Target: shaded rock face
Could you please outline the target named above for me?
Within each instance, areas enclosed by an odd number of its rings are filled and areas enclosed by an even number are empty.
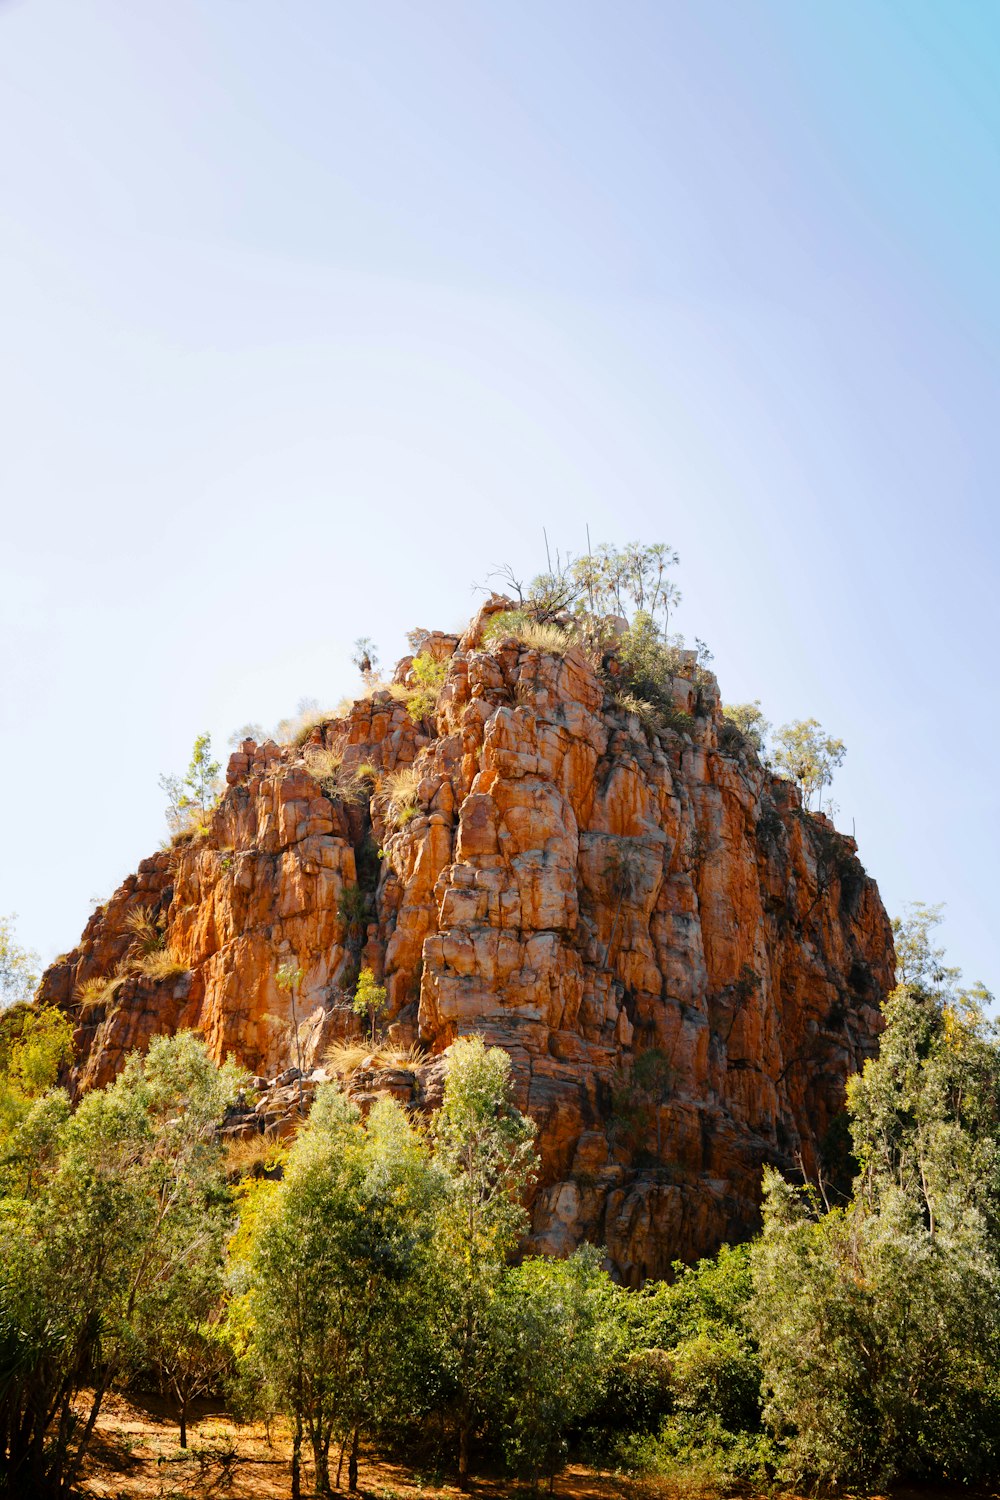
[[[89,921],[79,948],[44,975],[42,997],[78,1015],[77,986],[112,971],[130,948],[125,915],[142,904],[164,917],[170,949],[187,972],[161,982],[127,978],[108,1005],[79,1015],[77,1089],[103,1083],[154,1034],[193,1026],[220,1060],[230,1052],[254,1073],[271,1078],[295,1060],[290,996],[275,985],[276,966],[289,961],[304,971],[297,1006],[304,1067],[315,1067],[330,1041],[357,1028],[348,1006],[359,967],[370,965],[387,985],[392,1036],[441,1052],[458,1036],[475,1032],[511,1053],[520,1103],[538,1122],[543,1171],[533,1208],[535,1247],[563,1254],[584,1238],[603,1243],[620,1277],[633,1284],[754,1230],[764,1161],[815,1172],[842,1119],[845,1080],[876,1049],[880,1000],[893,982],[892,933],[876,888],[857,860],[854,842],[802,808],[797,790],[771,775],[720,710],[716,681],[690,664],[673,685],[679,726],[651,738],[614,701],[580,649],[553,656],[508,640],[482,648],[481,625],[504,601],[492,600],[462,638],[431,634],[422,647],[448,668],[433,723],[415,724],[400,698],[380,690],[312,733],[312,744],[343,754],[342,773],[361,768],[372,796],[356,804],[325,795],[297,748],[246,742],[235,756],[208,836],[151,857]],[[402,812],[387,801],[393,773],[411,767],[415,792]],[[416,1070],[413,1099],[428,1097]]]

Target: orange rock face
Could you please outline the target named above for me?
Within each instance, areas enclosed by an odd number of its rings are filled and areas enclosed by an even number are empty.
[[[88,924],[79,948],[44,976],[42,997],[79,1014],[77,1088],[99,1085],[154,1034],[193,1026],[220,1060],[230,1052],[254,1073],[272,1077],[294,1061],[290,995],[275,984],[275,969],[287,961],[304,972],[297,1002],[305,1067],[316,1066],[330,1040],[357,1027],[349,1006],[359,966],[370,965],[387,986],[392,1034],[440,1054],[457,1036],[475,1032],[511,1053],[522,1106],[537,1119],[544,1171],[534,1205],[535,1247],[563,1254],[584,1238],[603,1243],[623,1280],[636,1283],[754,1229],[763,1162],[813,1171],[834,1152],[847,1078],[876,1047],[880,1000],[893,981],[892,933],[876,888],[857,859],[854,842],[802,808],[797,790],[771,775],[721,712],[712,675],[675,681],[675,701],[693,717],[653,737],[612,701],[594,667],[577,647],[555,656],[507,640],[482,648],[482,621],[502,604],[491,600],[462,639],[432,634],[422,648],[448,667],[433,723],[415,724],[400,697],[379,691],[313,733],[312,744],[342,755],[342,776],[363,767],[368,800],[327,796],[307,767],[311,750],[246,743],[234,757],[209,835],[147,859]],[[126,914],[142,905],[164,918],[169,949],[185,972],[157,982],[127,977],[107,1004],[79,1012],[78,985],[112,972],[130,949]],[[413,792],[403,808],[389,800],[394,774],[410,767]]]

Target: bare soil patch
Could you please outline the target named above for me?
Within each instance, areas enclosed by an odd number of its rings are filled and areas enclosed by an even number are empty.
[[[167,1406],[155,1397],[110,1395],[105,1400],[81,1486],[82,1493],[94,1500],[289,1500],[291,1492],[291,1439],[286,1424],[237,1424],[224,1409],[203,1404],[189,1422],[187,1451],[179,1448],[177,1424]],[[358,1473],[362,1500],[454,1500],[462,1494],[451,1478],[363,1451]],[[641,1500],[675,1493],[670,1487],[598,1474],[572,1465],[557,1478],[553,1494],[559,1500]],[[476,1479],[472,1494],[492,1500],[529,1495],[531,1488],[507,1477]],[[310,1470],[303,1473],[304,1492],[309,1495]],[[346,1462],[343,1481],[346,1492]]]

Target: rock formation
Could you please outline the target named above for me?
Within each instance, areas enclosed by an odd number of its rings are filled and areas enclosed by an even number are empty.
[[[533,1210],[535,1247],[562,1254],[584,1238],[606,1244],[611,1263],[632,1284],[752,1231],[757,1217],[762,1162],[814,1171],[843,1111],[844,1081],[876,1047],[880,1000],[893,981],[892,934],[876,888],[856,857],[856,845],[822,816],[804,811],[796,788],[772,775],[721,711],[716,680],[688,659],[673,682],[673,727],[645,729],[581,648],[544,652],[509,636],[483,646],[483,623],[507,602],[491,599],[462,637],[428,634],[420,650],[447,668],[436,710],[416,724],[405,703],[412,659],[400,663],[395,681],[314,730],[304,747],[246,742],[234,756],[208,833],[151,856],[89,920],[78,948],[44,975],[42,997],[78,1017],[77,1090],[109,1080],[127,1052],[157,1033],[193,1026],[219,1059],[230,1053],[264,1081],[292,1063],[291,994],[274,981],[280,963],[302,969],[297,1005],[306,1071],[320,1067],[329,1042],[358,1028],[348,1004],[360,966],[371,966],[388,989],[390,1036],[425,1045],[429,1062],[358,1074],[353,1085],[425,1102],[441,1075],[436,1058],[457,1035],[477,1032],[511,1053],[521,1104],[538,1122],[543,1171]],[[160,920],[179,972],[156,981],[124,972],[103,1003],[80,1006],[80,984],[114,974],[135,942],[125,919],[141,907]]]

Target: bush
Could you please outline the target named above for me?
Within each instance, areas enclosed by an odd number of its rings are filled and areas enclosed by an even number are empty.
[[[410,672],[417,686],[409,691],[405,700],[410,717],[418,724],[430,718],[436,708],[447,673],[447,663],[437,661],[425,651],[414,657]]]
[[[651,616],[640,611],[619,641],[615,651],[620,675],[606,679],[618,706],[626,712],[636,714],[646,733],[655,736],[666,730],[682,733],[690,731],[694,724],[693,716],[676,708],[673,699],[671,680],[686,670],[680,646],[663,638]]]

